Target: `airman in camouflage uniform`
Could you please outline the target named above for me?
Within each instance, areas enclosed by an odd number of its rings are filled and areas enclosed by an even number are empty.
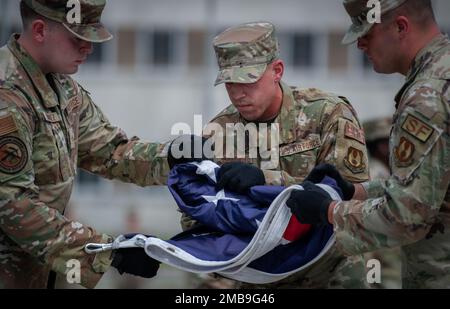
[[[350,185],[340,180],[341,186],[354,196],[352,201],[332,203],[328,210],[328,220],[334,224],[339,251],[347,255],[359,254],[384,247],[402,246],[402,288],[450,288],[450,282],[450,176],[450,56],[450,39],[441,33],[435,19],[430,0],[381,0],[381,24],[370,24],[365,17],[369,9],[365,0],[347,0],[343,3],[354,23],[344,39],[344,44],[358,40],[358,45],[371,59],[375,72],[384,73],[400,73],[406,76],[406,82],[395,98],[396,106],[390,140],[390,164],[391,176],[386,180],[376,180],[362,184]],[[304,212],[312,210],[314,205],[307,204],[297,207]],[[304,198],[310,193],[302,192],[297,197]]]
[[[220,70],[215,85],[225,83],[232,104],[214,118],[204,131],[207,136],[215,135],[210,130],[219,125],[225,133],[227,124],[244,124],[259,123],[277,124],[279,128],[278,136],[279,158],[274,166],[273,160],[264,159],[259,155],[266,149],[258,149],[256,158],[249,155],[252,146],[247,142],[245,151],[246,157],[240,160],[262,169],[266,183],[272,185],[283,185],[287,186],[301,182],[315,165],[322,162],[329,162],[338,166],[341,172],[352,182],[362,182],[368,180],[368,162],[364,135],[354,110],[346,98],[315,89],[305,89],[290,87],[281,81],[282,71],[275,77],[266,77],[273,73],[273,67],[283,62],[277,58],[279,50],[274,27],[271,23],[248,23],[226,30],[214,39],[214,46]],[[256,286],[243,284],[243,288],[279,288],[283,287],[310,288],[365,287],[365,275],[363,262],[361,257],[344,258],[332,250],[329,255],[305,272],[297,274],[274,284]],[[236,97],[246,95],[236,94],[231,87],[260,87],[267,79],[279,93],[279,107],[269,119],[248,119],[261,102],[255,103],[252,110],[244,108]],[[226,141],[224,136],[223,141],[215,139],[216,152],[221,153]],[[218,158],[219,163],[236,161],[235,157]],[[192,222],[185,215],[182,222],[185,228]],[[249,97],[251,91],[247,88],[243,91]],[[265,92],[264,95],[273,96],[273,93]],[[264,137],[270,140],[269,132]],[[260,88],[259,92],[266,91]]]
[[[390,174],[389,167],[389,138],[392,125],[392,117],[384,117],[370,120],[363,123],[369,155],[370,180],[384,179],[388,179]],[[366,265],[369,260],[374,259],[378,260],[381,265],[381,282],[371,284],[376,288],[401,288],[401,265],[400,250],[397,246],[396,248],[382,249],[364,254]]]
[[[77,167],[110,179],[114,178],[144,186],[165,183],[168,167],[162,151],[164,145],[144,142],[135,137],[129,139],[122,130],[112,125],[91,99],[88,92],[67,75],[44,70],[32,56],[37,50],[24,48],[23,35],[13,35],[7,45],[0,49],[0,275],[0,288],[46,288],[50,270],[63,274],[67,273],[66,261],[77,258],[81,265],[81,284],[86,287],[94,287],[111,264],[111,252],[88,255],[82,250],[85,244],[91,242],[109,243],[112,238],[78,222],[70,221],[64,217],[64,211],[70,197]],[[64,35],[71,36],[71,44],[80,44],[80,49],[92,50],[92,42],[104,42],[112,37],[99,21],[106,0],[81,1],[81,24],[67,24],[66,19],[66,0],[24,0],[21,5],[50,20],[64,26],[68,32]],[[71,65],[68,74],[74,73],[90,51],[85,51],[78,56]],[[64,54],[65,39],[59,41],[57,51]],[[58,59],[47,59],[54,65]]]

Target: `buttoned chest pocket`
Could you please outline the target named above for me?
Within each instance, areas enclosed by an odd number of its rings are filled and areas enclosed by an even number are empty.
[[[71,163],[69,147],[67,139],[65,134],[61,117],[56,113],[48,112],[43,114],[44,116],[39,133],[35,136],[34,143],[33,161],[35,166],[36,182],[38,185],[53,184],[63,181],[74,175],[73,167]]]

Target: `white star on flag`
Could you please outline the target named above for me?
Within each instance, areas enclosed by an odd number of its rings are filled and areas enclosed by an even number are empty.
[[[203,198],[209,202],[211,202],[215,204],[217,206],[218,201],[221,200],[229,200],[237,202],[239,199],[227,197],[225,196],[225,192],[224,190],[220,190],[215,196],[212,196],[202,195]]]

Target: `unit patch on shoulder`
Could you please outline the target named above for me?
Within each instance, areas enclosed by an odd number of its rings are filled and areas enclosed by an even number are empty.
[[[28,159],[28,155],[26,147],[24,143],[18,138],[10,136],[6,137],[0,137],[0,172],[7,174],[15,174],[23,170],[27,163]]]
[[[344,162],[345,166],[349,169],[355,174],[364,172],[366,165],[364,161],[364,152],[353,147],[349,147],[346,157],[344,158]]]
[[[433,128],[417,118],[411,115],[408,115],[402,125],[402,129],[420,141],[424,143],[429,139],[432,134],[433,134],[434,130]]]
[[[415,149],[415,148],[414,144],[404,137],[401,137],[399,144],[394,150],[396,165],[400,167],[406,167],[412,164],[413,160],[412,160]]]

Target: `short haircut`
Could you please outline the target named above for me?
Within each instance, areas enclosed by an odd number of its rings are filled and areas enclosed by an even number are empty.
[[[433,9],[431,0],[408,0],[397,8],[385,14],[384,18],[388,19],[392,19],[398,16],[402,15],[407,17],[414,23],[418,25],[426,26],[436,22],[435,15]]]
[[[47,18],[37,13],[27,5],[26,5],[24,1],[20,1],[20,14],[21,14],[23,30],[27,30],[28,28],[34,20],[38,19],[42,19],[43,20],[49,24],[53,24],[54,22]]]

